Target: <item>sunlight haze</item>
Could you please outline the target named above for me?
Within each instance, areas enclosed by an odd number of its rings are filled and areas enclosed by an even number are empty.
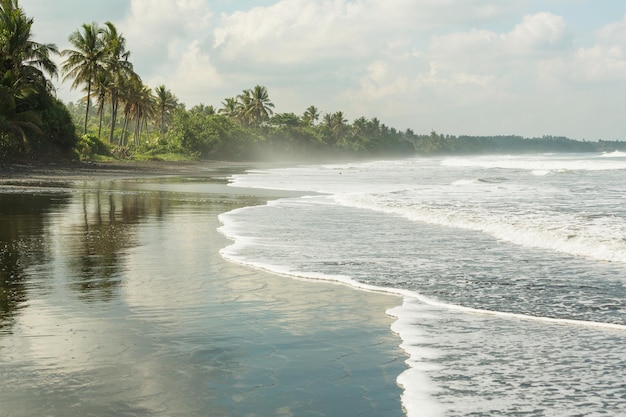
[[[358,0],[237,0],[112,0],[108,1],[22,0],[21,4],[27,14],[35,19],[33,30],[36,41],[56,44],[62,50],[70,46],[66,38],[83,23],[112,21],[125,36],[135,70],[150,88],[164,83],[188,108],[199,103],[221,107],[221,101],[257,84],[266,86],[278,112],[302,114],[307,107],[314,104],[324,113],[343,111],[348,119],[377,117],[384,123],[402,130],[410,128],[419,133],[486,135],[515,134],[524,136],[561,135],[576,139],[626,140],[626,3],[615,0],[466,0]],[[59,98],[75,102],[82,94],[69,90],[69,85],[57,82]]]

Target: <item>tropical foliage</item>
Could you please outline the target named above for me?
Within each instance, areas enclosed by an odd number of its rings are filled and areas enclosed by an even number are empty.
[[[51,56],[59,52],[54,44],[42,44],[32,40],[32,31],[33,19],[27,17],[16,0],[0,0],[0,155],[19,154],[28,154],[38,149],[56,146],[65,149],[73,147],[76,139],[69,115],[62,104],[52,96],[52,85],[49,77],[57,77],[57,68]]]
[[[23,155],[55,147],[65,151],[76,150],[85,158],[95,158],[101,155],[128,157],[139,154],[156,158],[171,152],[189,157],[231,159],[282,158],[311,159],[341,157],[403,156],[421,154],[505,152],[606,151],[626,148],[622,142],[581,142],[559,137],[525,139],[517,136],[478,137],[442,135],[435,132],[418,136],[411,130],[399,131],[375,118],[359,117],[350,122],[343,111],[323,112],[312,104],[300,114],[277,112],[266,86],[256,85],[221,101],[221,107],[199,104],[188,110],[164,84],[152,89],[144,84],[134,69],[125,38],[112,23],[85,23],[67,37],[72,48],[62,51],[61,72],[65,81],[71,82],[71,88],[85,93],[81,100],[65,105],[55,98],[51,80],[58,75],[52,56],[59,53],[55,45],[37,43],[32,38],[33,19],[26,16],[16,0],[0,0],[0,157],[12,154]],[[79,126],[83,136],[77,140],[74,126]]]

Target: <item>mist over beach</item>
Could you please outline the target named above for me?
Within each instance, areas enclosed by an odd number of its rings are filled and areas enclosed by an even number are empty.
[[[0,0],[0,417],[60,416],[309,416],[313,417],[626,416],[626,123],[626,4],[616,0],[591,1],[271,0],[210,1],[134,0],[90,1]]]

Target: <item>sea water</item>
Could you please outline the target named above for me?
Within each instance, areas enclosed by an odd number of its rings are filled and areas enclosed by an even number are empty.
[[[221,215],[222,232],[235,241],[221,252],[229,260],[296,277],[340,281],[366,290],[391,292],[403,296],[402,305],[387,312],[398,318],[391,328],[401,336],[403,349],[410,355],[406,370],[396,380],[403,389],[402,401],[408,416],[575,416],[626,415],[626,153],[565,154],[420,158],[259,170],[231,177],[232,186],[303,191],[303,196],[278,199],[263,205],[238,209]]]

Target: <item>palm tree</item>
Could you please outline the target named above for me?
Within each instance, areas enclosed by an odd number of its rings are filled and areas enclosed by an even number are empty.
[[[333,140],[338,141],[344,133],[347,127],[348,122],[341,111],[339,111],[332,114],[328,113],[324,115],[324,125],[332,134]]]
[[[27,143],[27,132],[40,132],[41,120],[38,113],[34,111],[27,111],[17,112],[16,98],[13,91],[6,86],[0,85],[0,139],[3,133],[7,134],[13,137],[21,137],[23,142]]]
[[[189,112],[196,113],[208,116],[215,115],[216,111],[213,105],[206,105],[202,103],[199,104],[194,106]]]
[[[367,135],[368,120],[365,117],[361,117],[353,121],[353,131],[356,136],[366,137]]]
[[[108,87],[110,83],[109,78],[110,80],[109,74],[103,70],[97,74],[93,82],[96,96],[97,109],[97,113],[99,117],[98,138],[101,138],[101,134],[104,114],[104,107],[107,101],[108,91]]]
[[[331,115],[331,129],[336,137],[338,138],[342,136],[347,126],[348,121],[344,118],[343,112],[339,111]]]
[[[125,80],[121,94],[120,100],[124,102],[124,120],[120,142],[121,147],[126,145],[126,134],[131,117],[135,114],[138,103],[141,99],[143,85],[138,77],[132,77]]]
[[[32,41],[31,29],[34,19],[26,17],[17,0],[0,0],[0,55],[2,59],[0,63],[0,75],[4,75],[9,71],[14,71],[19,83],[31,83],[38,88],[51,86],[43,74],[47,73],[50,77],[57,77],[57,66],[51,58],[52,53],[58,54],[58,48],[53,44],[43,44]]]
[[[178,104],[178,99],[163,85],[161,85],[156,88],[155,92],[156,100],[155,104],[156,110],[156,114],[160,127],[160,139],[162,143],[164,143],[166,126],[173,116],[173,113]]]
[[[113,144],[113,139],[121,93],[125,82],[129,78],[134,77],[138,77],[133,70],[133,65],[128,60],[131,52],[126,50],[126,40],[117,30],[113,23],[107,21],[103,30],[103,39],[105,50],[104,67],[110,78],[108,89],[108,96],[111,106],[111,126],[109,138],[109,142]]]
[[[312,105],[305,110],[303,117],[303,119],[307,124],[312,125],[318,120],[319,120],[320,114],[319,110],[316,106]]]
[[[244,89],[241,94],[237,96],[236,106],[234,115],[237,120],[245,126],[248,126],[251,122],[249,110],[250,110],[252,101],[252,92],[248,89]]]
[[[62,70],[65,75],[64,80],[72,78],[74,80],[70,89],[75,89],[82,85],[86,85],[87,101],[84,123],[84,128],[83,133],[86,134],[88,118],[91,102],[92,85],[100,73],[104,72],[103,65],[103,61],[105,57],[105,50],[99,26],[95,22],[91,24],[82,24],[82,32],[78,30],[72,33],[69,37],[70,43],[74,46],[74,50],[68,49],[63,51],[62,55],[67,57],[62,66]]]
[[[156,102],[152,90],[143,84],[142,87],[133,106],[131,113],[135,120],[134,140],[136,145],[139,145],[143,125],[147,127],[148,120],[153,118],[155,113],[155,106]]]
[[[236,116],[238,104],[237,99],[233,97],[229,98],[226,98],[222,103],[222,108],[218,109],[218,114],[221,114],[231,118],[235,118]]]
[[[267,89],[263,86],[257,85],[249,92],[250,101],[249,106],[246,110],[246,113],[252,123],[258,125],[268,120],[273,113],[274,104],[270,101]]]
[[[0,122],[2,131],[12,136],[21,135],[22,139],[26,140],[25,129],[38,130],[41,125],[41,121],[35,105],[27,101],[31,95],[47,94],[53,88],[46,76],[46,72],[50,77],[55,77],[57,73],[57,68],[51,58],[51,54],[59,52],[54,44],[42,44],[32,41],[31,27],[34,19],[26,17],[17,0],[0,0],[0,93],[2,97],[0,108]]]

